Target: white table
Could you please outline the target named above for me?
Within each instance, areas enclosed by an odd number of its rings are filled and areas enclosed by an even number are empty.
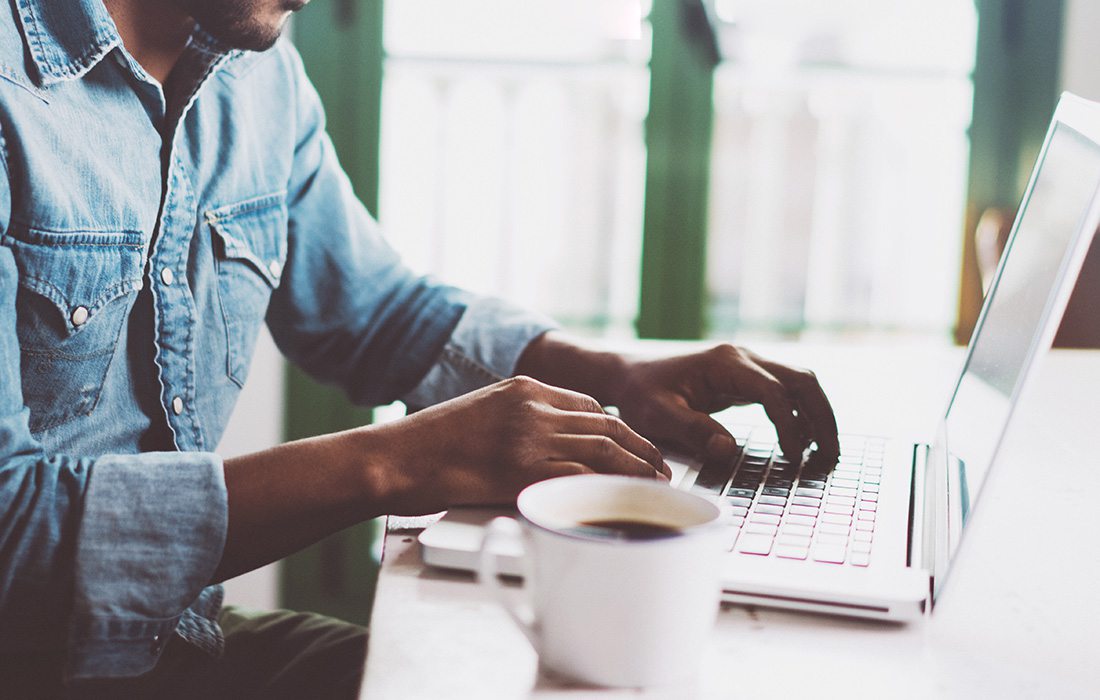
[[[659,697],[682,698],[1051,698],[1100,697],[1100,548],[1096,532],[1100,514],[1100,475],[1092,442],[1100,432],[1096,395],[1100,385],[1100,352],[1054,351],[1017,415],[1016,427],[985,487],[947,586],[930,618],[905,626],[725,605],[694,687],[658,691],[617,691],[565,686],[538,674],[536,654],[503,612],[478,587],[472,576],[427,569],[422,565],[415,536],[424,521],[391,521],[375,601],[363,698],[569,698]],[[814,368],[833,401],[844,432],[871,432],[929,438],[962,356],[948,348],[806,346],[767,347],[769,356]]]

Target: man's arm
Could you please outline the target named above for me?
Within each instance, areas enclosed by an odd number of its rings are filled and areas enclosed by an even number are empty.
[[[603,412],[594,399],[524,377],[507,380],[432,407],[393,422],[281,445],[263,452],[225,461],[226,482],[229,495],[229,525],[225,548],[215,578],[224,579],[273,561],[344,527],[380,514],[429,514],[457,505],[510,503],[524,486],[545,478],[598,471],[664,479],[671,475],[658,450],[617,418]]]

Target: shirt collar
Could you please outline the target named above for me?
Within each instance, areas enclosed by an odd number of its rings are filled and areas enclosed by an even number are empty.
[[[37,67],[40,86],[45,87],[58,82],[81,77],[121,42],[117,29],[102,0],[16,0],[18,15],[30,55]]]
[[[15,0],[29,52],[37,68],[40,87],[47,87],[55,83],[82,77],[115,48],[122,44],[115,24],[102,0]],[[234,60],[252,52],[233,51],[197,26],[191,40],[194,47],[211,54],[229,54]]]

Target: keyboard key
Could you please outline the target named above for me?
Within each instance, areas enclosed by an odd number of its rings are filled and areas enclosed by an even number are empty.
[[[826,503],[822,511],[827,514],[835,514],[850,516],[854,513],[854,505],[836,504]]]
[[[841,487],[851,489],[858,489],[860,483],[858,479],[834,478],[831,484],[833,488]]]
[[[876,518],[876,513],[872,511],[867,511],[861,510],[858,514],[857,518],[861,521],[865,521],[874,522]]]
[[[748,499],[750,502],[755,496],[755,489],[744,489],[733,487],[727,491],[727,496],[732,497]]]
[[[870,511],[874,512],[877,511],[877,503],[865,501],[861,501],[860,504],[859,509],[865,511]]]
[[[812,528],[816,522],[816,517],[789,513],[785,517],[784,522],[794,525],[800,525]]]
[[[769,475],[765,482],[766,486],[774,488],[781,488],[785,490],[788,490],[793,487],[794,483],[793,479],[782,477],[777,478]]]
[[[823,523],[843,525],[850,525],[852,520],[850,515],[828,514],[824,514],[820,519]]]
[[[790,515],[784,523],[781,530],[781,534],[802,536],[807,538],[811,536],[813,532],[813,527],[808,525],[801,525],[790,522]]]
[[[794,496],[791,500],[792,505],[819,507],[821,504],[821,500],[816,498],[812,498],[801,496]]]
[[[830,495],[854,497],[858,496],[858,491],[853,488],[846,488],[831,486],[829,490]]]
[[[740,517],[746,517],[748,513],[749,509],[743,506],[734,506],[729,509],[729,511],[732,515]]]
[[[744,532],[756,534],[765,534],[773,537],[777,534],[778,526],[769,524],[751,522],[743,528]]]
[[[788,512],[795,515],[810,516],[816,517],[818,514],[818,510],[816,507],[796,505],[791,505]]]
[[[776,515],[782,515],[784,509],[782,506],[778,506],[765,504],[757,504],[753,510],[754,513],[760,513]]]
[[[848,540],[847,535],[819,532],[816,536],[816,543],[839,545],[843,546],[847,544]]]
[[[766,555],[770,553],[774,539],[770,535],[760,534],[746,533],[741,535],[737,543],[737,551],[745,554]]]
[[[879,493],[879,485],[868,484],[863,487],[864,493]]]
[[[823,490],[827,483],[823,480],[805,479],[799,479],[799,487],[818,490]]]
[[[774,525],[778,525],[780,521],[780,516],[778,515],[762,513],[753,513],[749,519],[749,523],[760,523]]]
[[[871,543],[869,542],[853,541],[851,544],[851,549],[853,553],[870,553],[871,549]]]
[[[855,506],[857,499],[854,497],[829,494],[826,497],[825,501],[827,504]]]
[[[789,487],[780,487],[768,485],[762,491],[762,495],[777,496],[787,496],[789,493]]]
[[[793,545],[809,547],[811,540],[811,536],[798,535],[790,534],[785,532],[780,535],[778,541],[781,544]]]
[[[853,541],[858,542],[865,542],[869,543],[872,542],[872,537],[873,537],[871,532],[861,531],[855,531],[852,536]]]
[[[866,502],[878,502],[878,493],[871,493],[865,492],[860,495],[860,500]]]
[[[846,548],[842,545],[818,544],[813,547],[812,554],[812,558],[816,561],[841,564],[845,561]]]
[[[869,566],[870,560],[870,555],[866,553],[853,553],[850,560],[850,563],[855,566],[864,567]]]
[[[845,525],[833,523],[822,523],[817,526],[817,531],[830,534],[840,534],[847,535],[850,529],[848,525]]]
[[[732,506],[741,507],[747,507],[751,506],[752,502],[752,498],[734,497],[727,497],[727,503]]]
[[[877,486],[880,485],[880,481],[879,477],[875,476],[869,476],[865,475],[862,480],[864,485],[873,485]]]
[[[787,499],[781,496],[763,495],[758,499],[758,504],[763,504],[775,506],[785,506],[787,503]]]
[[[795,489],[794,493],[796,496],[819,499],[823,497],[825,491],[821,490],[808,488],[800,488]]]
[[[725,551],[732,551],[735,545],[740,532],[740,528],[732,527],[727,527],[722,534]]]
[[[856,522],[855,526],[857,530],[871,532],[874,528],[874,522],[860,520]]]
[[[783,544],[776,546],[776,556],[783,558],[805,560],[809,552],[809,548],[804,546],[790,545]]]

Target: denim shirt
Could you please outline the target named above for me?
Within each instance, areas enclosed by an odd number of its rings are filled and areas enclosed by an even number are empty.
[[[228,516],[222,460],[214,452],[247,373],[257,333],[265,320],[281,352],[316,378],[339,385],[360,405],[402,399],[419,406],[452,397],[511,374],[521,349],[552,325],[542,317],[428,281],[406,269],[355,196],[324,132],[323,110],[294,49],[284,41],[264,53],[227,51],[198,27],[165,90],[126,53],[102,0],[9,0],[12,17],[0,23],[0,544],[0,653],[67,650],[66,675],[73,678],[135,675],[150,670],[173,633],[217,655],[223,642],[216,621],[222,591],[208,585],[222,554]]]

